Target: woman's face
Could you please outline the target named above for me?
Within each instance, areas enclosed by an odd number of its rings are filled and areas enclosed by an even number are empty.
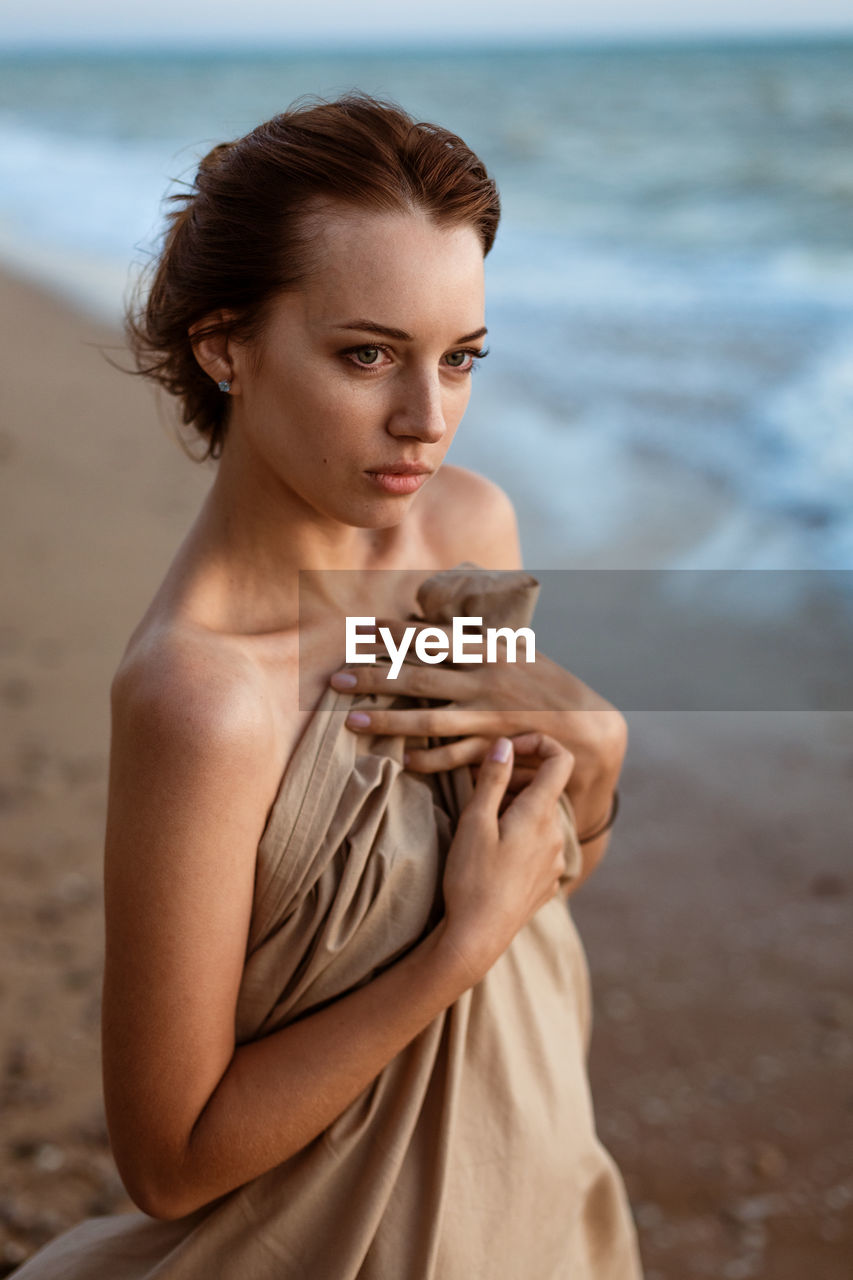
[[[235,348],[234,394],[227,446],[235,435],[265,479],[284,487],[298,503],[336,521],[361,528],[383,528],[398,523],[430,475],[440,466],[469,400],[471,374],[484,339],[483,251],[476,231],[468,225],[438,226],[423,212],[388,214],[341,209],[325,214],[309,277],[298,291],[282,293],[274,300],[263,335],[248,348]],[[423,469],[419,476],[393,474],[413,465]]]

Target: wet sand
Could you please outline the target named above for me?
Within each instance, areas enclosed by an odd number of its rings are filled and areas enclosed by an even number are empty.
[[[624,1171],[639,1229],[648,1280],[848,1278],[853,1235],[853,712],[629,712],[631,740],[621,788],[622,808],[607,859],[571,903],[587,949],[593,982],[595,1019],[590,1070],[600,1134]],[[197,508],[212,473],[184,459],[147,388],[108,366],[98,344],[116,344],[115,336],[33,288],[0,276],[3,374],[0,437],[4,604],[0,627],[0,692],[4,729],[0,746],[0,1109],[0,1274],[6,1274],[40,1244],[82,1217],[129,1208],[109,1154],[100,1095],[98,1015],[102,948],[100,879],[108,744],[108,684],[122,649]]]

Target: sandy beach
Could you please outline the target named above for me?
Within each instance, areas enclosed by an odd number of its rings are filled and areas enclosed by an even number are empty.
[[[629,712],[630,746],[621,786],[622,808],[607,859],[571,903],[589,958],[595,1000],[590,1074],[601,1136],[624,1172],[640,1235],[647,1280],[848,1279],[853,1250],[853,712]],[[110,1159],[100,1094],[98,1019],[102,954],[100,879],[108,749],[108,685],[125,643],[197,509],[212,472],[185,459],[149,388],[109,366],[103,351],[122,362],[120,339],[32,286],[0,275],[0,311],[4,372],[0,395],[0,478],[4,604],[0,625],[0,692],[4,729],[0,743],[0,1109],[0,1275],[8,1274],[37,1247],[80,1218],[131,1208]]]

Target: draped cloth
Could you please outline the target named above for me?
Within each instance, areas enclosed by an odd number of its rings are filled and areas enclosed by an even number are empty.
[[[23,1280],[373,1280],[635,1280],[641,1272],[633,1223],[621,1175],[596,1135],[586,1068],[591,1010],[589,976],[583,948],[564,898],[556,896],[538,911],[488,973],[410,1043],[321,1135],[282,1164],[186,1217],[168,1223],[137,1213],[89,1220],[59,1237],[16,1273]],[[354,734],[343,723],[353,706],[408,706],[411,698],[337,692],[329,686],[316,707],[285,771],[257,851],[256,880],[246,959],[235,1012],[237,1044],[266,1036],[366,982],[417,944],[440,920],[442,867],[459,813],[474,785],[467,766],[441,775],[417,775],[402,768],[403,738]],[[422,617],[448,623],[454,615],[483,616],[485,626],[529,624],[539,585],[525,573],[492,573],[463,565],[427,578],[417,594]],[[567,879],[578,875],[582,859],[568,798],[562,801]]]

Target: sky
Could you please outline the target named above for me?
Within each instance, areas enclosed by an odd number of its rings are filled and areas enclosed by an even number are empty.
[[[284,0],[148,0],[136,5],[122,0],[3,0],[0,47],[103,44],[108,45],[149,44],[190,46],[301,45],[387,45],[427,41],[432,44],[561,39],[604,39],[853,32],[853,0],[598,0],[592,5],[562,0],[435,0],[413,7],[405,0],[325,0],[315,4],[292,4]]]

